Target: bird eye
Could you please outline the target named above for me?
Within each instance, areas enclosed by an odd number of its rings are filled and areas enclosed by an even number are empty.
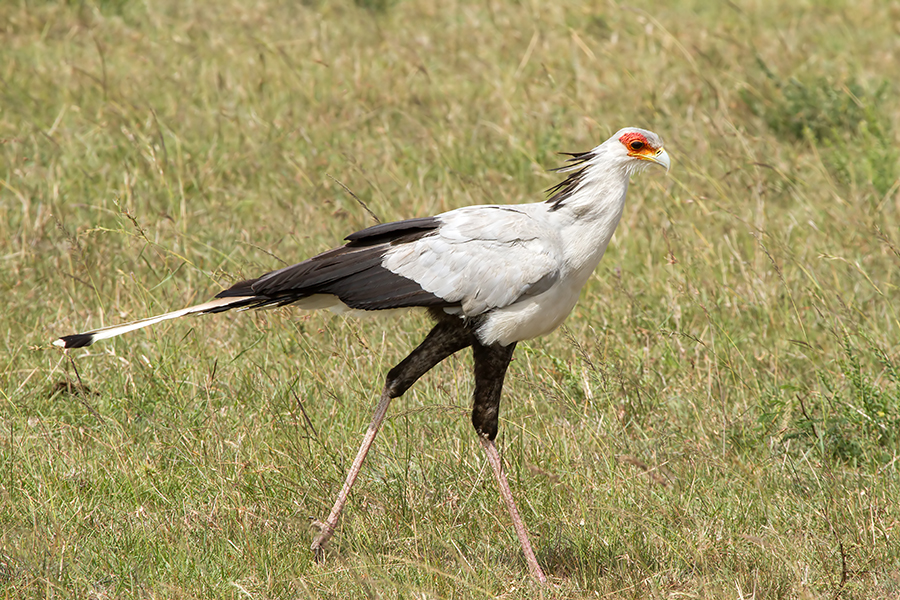
[[[645,143],[639,140],[635,140],[630,143],[630,147],[632,151],[638,151],[644,148]]]

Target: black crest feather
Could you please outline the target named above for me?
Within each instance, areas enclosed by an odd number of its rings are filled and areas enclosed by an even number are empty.
[[[571,171],[567,178],[546,190],[546,193],[550,195],[547,202],[553,204],[552,210],[557,210],[562,206],[565,200],[571,196],[581,183],[587,169],[587,166],[578,167],[585,164],[594,156],[592,152],[572,153],[566,153],[564,152],[559,154],[571,157],[566,160],[566,164],[560,167],[549,169],[553,172],[566,172]]]

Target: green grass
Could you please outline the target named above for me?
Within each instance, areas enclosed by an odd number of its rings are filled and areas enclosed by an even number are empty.
[[[4,300],[0,367],[0,593],[6,598],[896,598],[900,591],[900,296],[899,85],[895,74],[898,7],[888,1],[597,3],[368,1],[307,2],[17,1],[0,4],[0,287]],[[282,310],[182,320],[64,355],[49,342],[59,335],[145,316],[206,299],[228,283],[323,251],[373,221],[342,184],[385,222],[473,204],[540,201],[563,151],[587,150],[624,125],[645,126],[662,134],[675,163],[668,177],[651,172],[633,182],[622,223],[600,267],[563,330],[520,345],[506,385],[499,441],[513,488],[554,589],[535,589],[469,421],[470,357],[462,354],[437,368],[394,404],[324,562],[312,560],[310,519],[326,516],[370,415],[385,372],[418,342],[428,328],[424,315],[362,321]]]

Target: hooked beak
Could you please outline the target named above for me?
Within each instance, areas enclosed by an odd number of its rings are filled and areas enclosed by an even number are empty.
[[[645,157],[650,161],[655,163],[665,168],[668,174],[671,164],[670,158],[668,154],[664,149],[660,148],[654,155]]]

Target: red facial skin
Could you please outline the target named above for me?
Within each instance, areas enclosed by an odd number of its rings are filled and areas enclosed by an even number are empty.
[[[640,154],[642,155],[655,153],[657,149],[652,147],[644,135],[637,132],[629,132],[620,136],[619,140],[626,148],[630,155]]]

